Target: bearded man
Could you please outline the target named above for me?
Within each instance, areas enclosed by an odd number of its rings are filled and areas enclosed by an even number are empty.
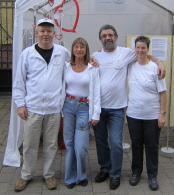
[[[127,106],[127,90],[126,83],[127,71],[128,65],[132,62],[136,60],[135,51],[129,48],[121,47],[117,46],[118,35],[116,29],[112,25],[106,24],[100,28],[99,33],[99,39],[103,46],[102,51],[99,51],[92,54],[98,60],[100,73],[101,95],[101,109],[100,120],[98,124],[93,127],[96,141],[97,154],[98,158],[98,162],[100,166],[100,170],[99,174],[95,178],[95,182],[99,183],[105,181],[109,175],[110,177],[110,189],[113,190],[117,189],[120,184],[121,171],[122,165],[123,156],[122,139],[122,134],[124,122],[124,111]],[[148,57],[159,65],[158,70],[162,79],[165,74],[165,69],[163,63],[155,57],[149,55]]]

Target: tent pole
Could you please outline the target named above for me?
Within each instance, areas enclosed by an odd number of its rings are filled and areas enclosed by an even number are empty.
[[[169,146],[169,139],[170,123],[170,117],[171,101],[171,95],[172,79],[172,66],[173,54],[173,50],[174,38],[173,40],[174,32],[174,16],[172,12],[172,32],[171,43],[172,41],[171,45],[172,43],[171,56],[170,72],[170,85],[168,99],[168,113],[167,128],[167,145],[166,147],[162,147],[161,150],[161,155],[165,157],[173,157],[174,155],[174,149],[170,147]]]

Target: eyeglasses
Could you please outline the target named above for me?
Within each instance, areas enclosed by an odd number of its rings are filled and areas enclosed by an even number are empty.
[[[79,50],[84,49],[87,47],[83,46],[74,46],[73,49],[81,49]]]
[[[100,36],[102,37],[100,38],[106,38],[108,36],[110,38],[111,38],[115,35],[111,34],[104,34]]]

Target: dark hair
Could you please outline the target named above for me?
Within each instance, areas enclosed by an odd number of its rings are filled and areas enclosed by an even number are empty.
[[[149,49],[150,43],[151,42],[149,38],[145,36],[138,36],[135,40],[135,48],[136,46],[137,41],[138,42],[142,42],[146,43],[148,49]]]
[[[106,24],[102,26],[99,31],[99,39],[101,39],[101,32],[104,30],[108,30],[109,29],[113,30],[114,34],[115,37],[119,37],[118,36],[116,29],[115,30],[114,26],[107,24]]]
[[[73,47],[78,43],[79,43],[86,47],[85,63],[86,64],[88,64],[90,61],[90,53],[89,46],[87,42],[84,38],[80,37],[78,38],[76,38],[73,42],[71,48],[71,56],[70,63],[73,64],[75,63],[75,55],[73,53]]]

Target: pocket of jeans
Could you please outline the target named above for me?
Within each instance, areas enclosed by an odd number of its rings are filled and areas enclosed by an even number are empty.
[[[78,130],[82,131],[86,131],[89,130],[89,122],[84,123],[86,122],[80,122],[78,125]]]

